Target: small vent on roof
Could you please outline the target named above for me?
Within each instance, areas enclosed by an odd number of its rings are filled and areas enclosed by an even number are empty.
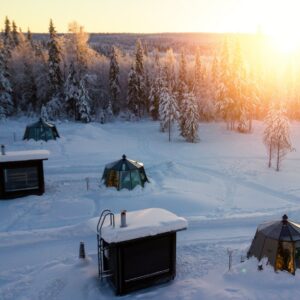
[[[5,145],[1,145],[1,154],[3,155],[7,154],[5,152]]]
[[[283,224],[287,224],[288,217],[285,213],[282,217],[282,222]]]

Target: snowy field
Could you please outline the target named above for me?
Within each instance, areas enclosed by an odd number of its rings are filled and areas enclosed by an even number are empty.
[[[45,162],[46,193],[42,196],[32,196],[0,202],[0,300],[17,299],[74,299],[111,299],[116,297],[107,283],[100,283],[97,277],[97,261],[96,234],[88,227],[88,221],[107,207],[118,214],[122,209],[133,210],[153,207],[164,208],[186,218],[190,224],[188,230],[178,233],[177,255],[177,278],[170,283],[135,292],[122,298],[141,299],[300,299],[299,285],[300,273],[293,276],[286,273],[274,273],[270,267],[259,273],[255,259],[240,263],[241,256],[245,255],[259,223],[267,220],[280,219],[285,212],[292,220],[300,222],[300,123],[292,123],[292,142],[297,151],[288,154],[280,172],[267,168],[267,156],[262,140],[263,124],[256,121],[252,135],[226,131],[224,123],[201,124],[199,130],[201,141],[196,144],[187,143],[175,134],[172,143],[168,142],[167,134],[159,133],[159,123],[146,121],[136,123],[86,124],[68,122],[56,123],[62,139],[46,143],[22,141],[25,125],[34,120],[20,119],[2,123],[0,129],[0,144],[7,144],[7,150],[47,149],[51,152],[49,160]],[[146,172],[151,182],[143,189],[139,187],[132,191],[119,191],[99,185],[105,164],[121,158],[122,154],[144,163]],[[84,241],[89,258],[84,263],[78,260],[79,241]],[[229,273],[227,249],[232,249],[234,266]],[[86,177],[90,182],[90,189],[86,189]]]

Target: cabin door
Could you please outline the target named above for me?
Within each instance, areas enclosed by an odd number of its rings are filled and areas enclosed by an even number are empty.
[[[283,270],[287,271],[291,273],[295,273],[295,262],[294,258],[295,256],[295,252],[294,243],[290,242],[279,242],[276,260],[276,270]]]

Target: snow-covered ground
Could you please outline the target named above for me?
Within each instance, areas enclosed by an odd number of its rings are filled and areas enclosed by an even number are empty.
[[[196,144],[187,143],[175,134],[172,143],[168,142],[167,135],[159,132],[159,123],[148,121],[134,123],[86,124],[68,122],[56,123],[62,139],[46,143],[21,141],[26,125],[31,119],[8,120],[0,126],[0,144],[7,144],[7,151],[44,149],[51,152],[49,160],[45,162],[46,193],[42,196],[32,196],[0,202],[0,299],[87,299],[110,299],[116,297],[106,282],[100,283],[97,277],[96,235],[88,225],[90,219],[99,215],[102,209],[108,208],[117,213],[123,209],[132,210],[154,207],[166,209],[188,219],[189,229],[178,233],[177,254],[177,277],[173,282],[132,293],[125,298],[194,299],[291,299],[300,299],[299,285],[300,273],[294,276],[284,273],[274,273],[270,267],[259,273],[255,259],[240,263],[241,256],[246,254],[258,224],[267,220],[280,219],[285,212],[293,221],[300,221],[300,154],[296,151],[288,154],[280,172],[267,168],[266,150],[262,142],[263,123],[256,121],[252,135],[226,131],[224,123],[201,124],[199,131],[201,141]],[[143,189],[139,187],[132,191],[123,190],[119,191],[99,185],[105,164],[121,158],[122,154],[144,163],[146,172],[151,182]],[[295,148],[300,150],[300,123],[292,123],[292,141]],[[77,259],[80,240],[84,241],[89,258],[84,263]],[[227,249],[233,249],[234,268],[229,273]],[[90,188],[86,189],[86,178],[89,178]]]

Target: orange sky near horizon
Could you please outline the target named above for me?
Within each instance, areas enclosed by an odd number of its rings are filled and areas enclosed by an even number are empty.
[[[75,21],[84,26],[87,32],[125,32],[146,33],[169,32],[256,32],[257,28],[261,28],[264,32],[269,33],[281,31],[283,35],[288,30],[294,33],[300,26],[300,22],[297,15],[300,8],[300,1],[296,0],[179,0],[87,0],[83,1],[73,0],[1,0],[0,23],[0,28],[3,28],[4,19],[7,15],[10,20],[14,20],[25,32],[29,26],[32,32],[48,32],[49,18],[52,18],[58,32],[67,32],[69,22]]]

